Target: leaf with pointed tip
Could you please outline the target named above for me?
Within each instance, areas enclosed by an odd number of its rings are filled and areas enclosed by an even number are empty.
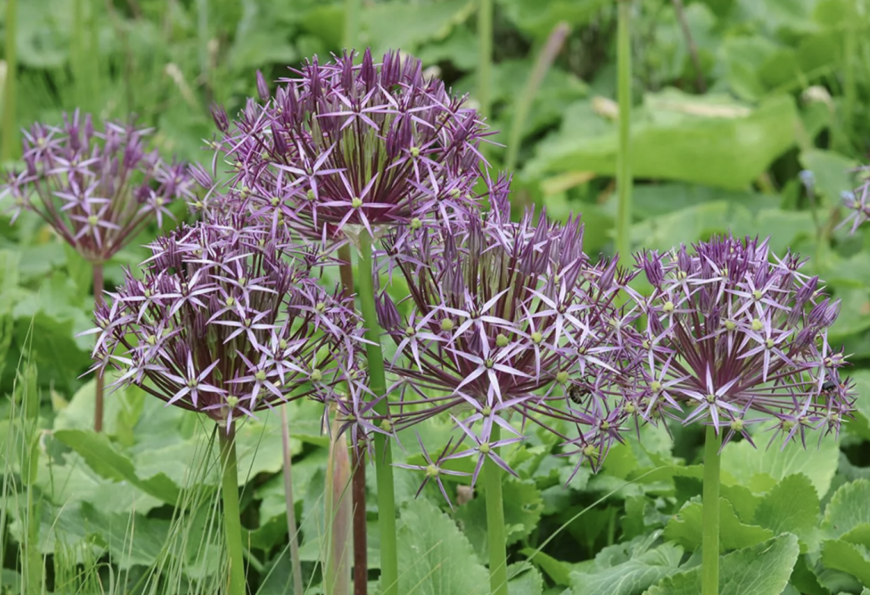
[[[785,534],[762,543],[730,553],[720,558],[719,595],[780,595],[786,587],[799,553],[798,539],[795,535]],[[701,591],[701,567],[697,567],[665,578],[653,587],[646,591],[644,595],[698,595]]]

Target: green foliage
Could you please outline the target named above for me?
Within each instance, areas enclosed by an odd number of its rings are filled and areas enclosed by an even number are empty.
[[[734,508],[728,500],[720,497],[720,550],[724,551],[749,547],[755,545],[773,537],[773,532],[756,525],[745,524],[740,521],[735,513]],[[665,536],[691,550],[700,546],[702,523],[702,508],[700,499],[689,501],[668,524],[665,531]]]
[[[718,233],[768,236],[778,254],[790,249],[812,257],[807,272],[821,275],[842,306],[830,340],[853,354],[857,415],[845,423],[840,439],[807,435],[807,445],[767,443],[767,433],[755,434],[758,449],[738,440],[722,450],[721,518],[722,594],[776,595],[858,593],[870,579],[870,334],[870,237],[838,230],[840,194],[856,185],[853,167],[866,161],[870,129],[867,19],[870,7],[865,0],[684,0],[681,15],[671,0],[633,1],[632,154],[634,214],[629,236],[633,247],[664,250]],[[7,198],[0,198],[0,454],[3,468],[0,531],[3,588],[16,593],[49,576],[55,592],[219,593],[222,561],[213,424],[132,389],[108,394],[104,434],[91,432],[94,380],[86,375],[93,336],[74,336],[92,326],[91,270],[40,221],[27,213],[11,226]],[[214,101],[234,113],[254,94],[257,68],[272,82],[307,57],[341,51],[346,7],[338,0],[173,1],[18,0],[16,129],[38,120],[54,122],[77,105],[102,117],[127,118],[131,112],[155,130],[153,145],[165,155],[209,164],[202,142],[215,134],[208,107]],[[527,426],[528,442],[504,450],[520,477],[504,479],[511,595],[609,594],[694,595],[699,592],[700,500],[699,430],[672,424],[625,435],[596,475],[584,467],[569,481],[577,459]],[[588,254],[612,253],[616,195],[612,183],[617,161],[615,62],[616,5],[606,0],[496,0],[492,95],[494,142],[505,143],[537,54],[557,23],[567,23],[572,31],[537,91],[520,132],[512,199],[517,212],[528,205],[544,206],[556,220],[582,211]],[[485,594],[486,529],[482,486],[471,495],[467,478],[443,478],[456,510],[450,510],[431,484],[415,499],[421,476],[396,470],[396,495],[401,507],[401,594]],[[392,47],[417,55],[457,90],[476,100],[478,52],[473,0],[363,2],[358,38],[376,54]],[[269,411],[239,429],[239,483],[252,593],[284,593],[290,583],[279,418]],[[307,401],[289,406],[294,484],[305,580],[312,594],[320,588],[326,446],[320,407]],[[373,581],[380,563],[374,473],[368,475],[369,564]],[[135,246],[106,264],[107,289],[143,257]],[[453,421],[437,418],[417,428],[426,444],[445,444]],[[422,457],[413,432],[403,432],[395,462],[421,464]],[[496,169],[504,164],[506,149],[491,145],[486,155]],[[806,168],[816,179],[812,200],[797,176]],[[154,239],[153,227],[133,242],[136,247]],[[408,289],[397,283],[389,289],[399,302]],[[469,472],[473,464],[463,459],[447,466]],[[8,549],[37,543],[19,558]],[[691,51],[682,27],[683,18],[693,38]],[[8,34],[0,11],[0,36]]]
[[[478,561],[470,543],[453,522],[433,505],[424,501],[410,503],[402,512],[398,536],[399,567],[399,593],[418,593],[422,595],[445,595],[457,593],[484,594],[488,580],[486,570]]]
[[[606,548],[595,557],[595,567],[571,574],[572,595],[628,595],[639,593],[664,578],[678,571],[684,550],[678,545],[667,543],[651,548],[658,535],[654,534],[637,537],[630,542]]]
[[[720,571],[719,592],[723,595],[776,595],[782,593],[786,586],[799,552],[796,536],[786,534],[773,539],[723,556],[720,561]],[[701,579],[700,566],[665,578],[654,587],[646,592],[646,595],[695,595],[701,591]]]

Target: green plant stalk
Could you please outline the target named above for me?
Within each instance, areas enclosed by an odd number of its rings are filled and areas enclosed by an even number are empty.
[[[6,71],[5,88],[3,94],[3,110],[0,128],[0,161],[6,161],[14,159],[17,155],[18,132],[16,122],[17,68],[16,40],[17,8],[17,0],[6,0],[5,31],[5,51]]]
[[[492,58],[493,50],[493,5],[492,0],[479,0],[477,31],[479,52],[478,73],[478,87],[477,96],[479,104],[479,113],[486,118],[490,118],[491,102]]]
[[[555,26],[546,43],[539,53],[527,80],[522,94],[515,107],[514,116],[507,148],[505,171],[513,172],[515,168],[523,130],[534,99],[555,58],[562,46],[570,30],[569,24],[561,22]]]
[[[351,478],[349,455],[345,434],[339,435],[340,423],[336,416],[337,408],[333,405],[330,409],[332,420],[329,435],[333,437],[330,442],[326,476],[326,510],[328,546],[326,550],[325,578],[324,582],[326,595],[350,595],[350,570],[349,543],[351,520],[350,502],[347,494]]]
[[[388,437],[378,432],[375,436],[375,460],[378,496],[378,508],[381,554],[381,595],[398,595],[398,575],[396,529],[396,513],[391,448]],[[360,235],[360,254],[357,279],[359,287],[359,297],[368,343],[366,347],[369,377],[369,386],[375,397],[383,397],[386,392],[386,384],[383,354],[380,339],[380,330],[376,312],[373,279],[372,252],[372,238],[364,230]],[[385,397],[375,407],[376,413],[384,419],[381,427],[388,428],[389,407]]]
[[[618,16],[617,47],[617,91],[619,111],[619,137],[616,178],[618,201],[616,227],[616,246],[618,254],[625,258],[630,256],[631,195],[632,191],[630,122],[631,118],[631,39],[630,32],[631,0],[620,0]]]
[[[720,455],[721,435],[716,432],[715,428],[711,425],[706,427],[704,462],[702,511],[702,595],[718,595],[719,581],[719,510],[720,474]]]
[[[484,490],[486,505],[490,582],[492,595],[508,595],[507,563],[506,554],[506,536],[502,490],[502,473],[498,465],[488,458],[484,461],[483,470]],[[490,439],[490,443],[498,442],[500,435],[500,427],[493,423]]]
[[[353,449],[352,458],[352,474],[353,554],[353,573],[354,595],[367,595],[368,577],[366,499],[366,450],[363,444],[359,444]],[[339,269],[342,286],[346,295],[354,295],[354,285],[352,256],[349,244],[344,244],[338,249]]]
[[[222,486],[223,514],[227,551],[229,560],[227,595],[246,595],[246,588],[238,486],[237,481],[237,463],[235,443],[235,426],[231,424],[226,428],[218,427],[219,443],[221,458]]]
[[[360,15],[360,0],[346,0],[344,13],[345,19],[344,42],[345,48],[349,50],[356,49],[358,42],[358,38]]]
[[[83,62],[84,50],[83,37],[85,33],[83,13],[83,0],[73,0],[73,25],[71,33],[70,46],[70,59],[74,82],[74,95],[76,105],[83,106],[85,97],[84,74],[84,67]]]
[[[94,425],[94,430],[98,433],[102,431],[104,414],[104,378],[102,373],[98,373],[96,377],[95,400]],[[93,272],[93,288],[95,307],[100,307],[103,303],[102,293],[104,288],[103,264],[95,262],[92,266]]]
[[[26,555],[26,569],[24,574],[26,582],[26,593],[42,593],[44,584],[43,577],[44,568],[39,546],[39,526],[41,515],[41,501],[36,485],[38,471],[39,449],[38,417],[39,411],[39,394],[37,386],[37,374],[35,365],[27,363],[23,377],[23,423],[24,455],[21,463],[22,479],[26,486],[26,499],[27,503],[26,516],[26,541],[24,548]]]
[[[842,107],[841,130],[837,143],[841,151],[847,154],[851,152],[851,140],[853,120],[855,109],[857,92],[856,83],[856,61],[859,54],[857,47],[857,40],[856,19],[860,19],[857,2],[853,1],[848,3],[847,9],[851,18],[848,21],[844,34],[843,56],[845,63],[843,67],[843,89],[844,99]]]
[[[283,462],[283,475],[285,491],[285,499],[291,561],[294,595],[304,595],[302,579],[301,561],[299,554],[298,533],[295,515],[295,503],[292,484],[292,458],[287,410],[288,405],[281,406]]]

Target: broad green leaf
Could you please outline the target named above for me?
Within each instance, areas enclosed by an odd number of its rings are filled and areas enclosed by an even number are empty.
[[[792,474],[802,473],[810,479],[820,498],[827,493],[836,470],[839,450],[837,440],[832,437],[824,437],[819,447],[816,438],[808,439],[808,446],[805,450],[798,441],[792,441],[783,448],[777,440],[768,448],[754,448],[746,440],[726,445],[722,453],[722,481],[726,484],[741,484],[756,493],[766,492],[774,487],[777,482]]]
[[[813,551],[818,547],[817,522],[820,510],[819,498],[809,478],[803,474],[795,474],[785,478],[766,494],[755,512],[755,523],[772,531],[776,535],[787,532],[794,534],[800,539],[802,551]]]
[[[433,505],[425,501],[415,501],[408,504],[402,512],[398,536],[399,567],[402,571],[399,577],[399,592],[417,595],[455,595],[459,594],[482,595],[488,591],[488,574],[485,568],[479,564],[471,545],[452,520]]]
[[[58,506],[73,506],[80,502],[87,502],[99,508],[101,512],[109,514],[134,512],[144,514],[164,504],[161,500],[126,482],[120,482],[101,476],[91,468],[79,454],[72,452],[64,455],[64,465],[53,464],[46,456],[40,456],[38,479],[37,484],[49,500]]]
[[[829,538],[834,539],[838,538],[848,542],[870,547],[870,481],[863,478],[841,486],[834,494],[827,506],[821,526],[823,533]]]
[[[570,564],[560,561],[545,553],[529,548],[525,548],[520,552],[528,558],[531,562],[539,567],[549,576],[552,581],[561,586],[569,586],[570,582]]]
[[[595,17],[606,4],[608,0],[587,0],[580,2],[569,0],[551,0],[545,3],[541,3],[535,0],[498,0],[508,19],[521,31],[539,40],[545,38],[559,22],[563,21],[573,26],[578,27],[586,24]]]
[[[503,482],[503,499],[507,541],[510,545],[528,536],[535,528],[540,520],[544,505],[541,493],[530,479],[523,481],[508,476]],[[485,502],[485,497],[482,491],[478,496],[456,510],[455,517],[482,560],[486,558],[488,550]]]
[[[734,204],[722,201],[714,201],[691,206],[668,214],[638,222],[631,227],[632,242],[652,249],[667,250],[679,243],[691,244],[701,238],[706,238],[712,235],[726,233],[731,227],[746,228],[751,226],[753,219],[749,211],[738,203]]]
[[[586,96],[588,91],[586,84],[574,75],[558,68],[551,68],[540,84],[521,134],[522,138],[560,121],[565,110],[576,101]],[[491,99],[496,104],[505,102],[505,108],[499,113],[499,122],[506,122],[502,130],[508,133],[508,126],[512,125],[516,99],[524,93],[527,80],[535,66],[532,59],[502,61],[494,65],[491,75]],[[456,87],[458,91],[474,93],[478,84],[476,75],[471,75],[457,82]],[[506,142],[507,134],[498,138],[498,142]]]
[[[721,497],[719,501],[720,509],[720,549],[725,550],[739,549],[752,546],[774,537],[774,532],[760,526],[745,524],[741,522],[735,513],[733,504]],[[702,526],[702,504],[697,498],[685,504],[681,510],[672,519],[665,528],[665,537],[678,542],[690,551],[699,547],[701,542]]]
[[[521,564],[508,565],[508,578],[509,576],[508,591],[509,595],[542,595],[544,584],[542,575],[535,567]]]
[[[464,71],[473,70],[477,64],[477,38],[468,26],[457,26],[445,40],[433,43],[427,43],[416,52],[416,56],[426,65],[436,64],[440,62],[449,61],[458,69]]]
[[[817,193],[822,194],[829,204],[839,204],[842,191],[851,191],[854,186],[854,174],[849,171],[859,164],[855,161],[833,151],[829,151],[818,149],[813,149],[801,152],[799,159],[802,166],[813,173]]]
[[[853,576],[863,584],[870,584],[870,550],[865,546],[851,543],[841,540],[828,540],[822,543],[822,563],[828,568],[845,572]]]
[[[150,566],[156,561],[166,547],[169,534],[170,521],[148,518],[140,514],[105,514],[93,505],[85,502],[81,506],[81,517],[90,534],[97,534],[109,551],[113,561],[123,570],[135,565]]]
[[[720,558],[719,595],[780,595],[786,586],[799,553],[798,539],[794,536],[786,534],[757,545],[730,553]],[[701,568],[699,567],[667,577],[645,592],[645,595],[698,595],[701,591]]]
[[[594,569],[586,569],[582,572],[575,572],[571,574],[572,595],[629,595],[638,594],[661,579],[678,571],[683,552],[680,546],[668,542],[653,549],[631,551],[631,556],[613,565],[607,565],[607,561],[600,554],[596,557]],[[649,544],[648,536],[642,536],[634,541],[642,544]]]
[[[83,457],[89,466],[102,477],[116,481],[128,481],[145,492],[167,503],[174,504],[178,497],[178,488],[165,474],[159,473],[145,479],[139,477],[131,459],[116,450],[105,435],[81,430],[70,430],[54,431],[54,437],[74,450]]]
[[[118,390],[113,391],[106,395],[104,406],[104,422],[103,431],[113,437],[131,424],[135,425],[142,411],[145,399],[155,399],[137,387],[125,387]],[[78,390],[66,406],[55,417],[53,426],[55,430],[72,429],[88,430],[93,427],[95,401],[96,379],[91,379]],[[111,385],[117,376],[107,372],[105,380],[106,387]]]
[[[732,205],[738,205],[753,215],[763,209],[775,209],[779,204],[779,197],[743,190],[739,191],[700,185],[675,182],[640,185],[633,189],[634,212],[637,217],[644,219],[656,217],[679,211],[683,209],[709,203],[722,202]]]
[[[371,47],[375,57],[387,50],[400,48],[405,51],[412,52],[424,42],[445,39],[456,25],[461,24],[474,12],[475,3],[468,0],[434,0],[425,3],[411,4],[396,1],[390,2],[376,3],[364,10],[361,15],[362,29],[360,40]]]
[[[870,371],[864,370],[859,370],[850,375],[855,382],[855,386],[856,394],[860,396],[856,401],[856,408],[855,419],[848,422],[847,425],[850,431],[858,434],[866,440],[870,440]]]
[[[750,184],[780,155],[793,145],[798,115],[790,97],[773,98],[752,109],[724,98],[707,96],[700,98],[669,90],[661,94],[648,94],[632,125],[632,168],[635,176],[659,179],[678,180],[738,190]],[[583,102],[567,110],[560,132],[540,143],[526,173],[536,175],[565,170],[591,171],[603,175],[615,174],[618,143],[616,122],[604,120],[594,112],[591,103]]]

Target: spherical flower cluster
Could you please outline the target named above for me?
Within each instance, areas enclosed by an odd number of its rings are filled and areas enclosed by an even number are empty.
[[[116,385],[134,384],[174,406],[205,413],[220,423],[229,423],[240,414],[252,416],[255,411],[307,395],[323,400],[336,396],[335,387],[355,370],[355,351],[359,340],[358,319],[344,296],[327,294],[294,259],[288,248],[265,229],[244,218],[228,221],[184,226],[151,244],[152,257],[146,262],[142,280],[128,272],[124,284],[109,295],[112,302],[98,307],[96,315],[98,337],[94,354],[100,374],[109,364],[121,370]]]
[[[172,217],[168,205],[180,197],[192,197],[193,182],[184,164],[163,162],[155,151],[146,151],[145,141],[149,130],[116,123],[107,123],[103,132],[95,132],[90,115],[81,117],[77,110],[71,118],[65,116],[63,127],[53,127],[35,123],[25,135],[23,160],[26,166],[23,171],[9,174],[0,194],[10,194],[13,201],[13,222],[23,209],[37,213],[89,262],[98,263],[106,261],[122,248],[155,216],[160,226],[164,215]]]
[[[855,233],[860,226],[870,219],[870,204],[868,204],[868,193],[870,193],[870,180],[868,180],[853,192],[845,192],[843,195],[843,203],[850,212],[841,224],[841,226],[850,225],[850,232]],[[868,168],[862,168],[862,171],[866,172]]]
[[[492,192],[494,208],[485,217],[470,217],[461,228],[412,230],[399,250],[395,249],[396,231],[387,242],[387,255],[409,285],[410,296],[405,316],[385,293],[379,303],[381,324],[397,345],[390,371],[399,377],[400,399],[390,403],[393,426],[404,429],[440,413],[451,413],[464,435],[457,446],[470,443],[469,448],[444,456],[444,460],[466,456],[478,457],[475,479],[486,456],[509,472],[510,468],[496,453],[496,448],[522,439],[512,422],[540,424],[561,438],[568,450],[597,465],[632,414],[621,395],[632,386],[632,371],[637,365],[638,335],[615,301],[628,277],[617,270],[616,261],[592,263],[582,251],[583,230],[577,218],[564,225],[549,222],[543,212],[538,218],[530,210],[519,223],[510,223],[505,186]],[[504,431],[505,439],[492,440],[495,426]],[[597,396],[592,400],[578,398],[584,393]]]
[[[798,435],[803,442],[808,429],[838,432],[842,419],[854,409],[849,384],[840,379],[839,370],[846,362],[842,353],[833,351],[827,342],[827,330],[837,318],[839,304],[822,293],[818,279],[799,272],[805,262],[791,253],[780,259],[771,254],[767,242],[718,237],[688,249],[684,246],[664,255],[649,251],[640,258],[640,265],[653,289],[649,297],[636,296],[640,310],[647,318],[644,333],[644,384],[633,397],[634,404],[651,420],[665,416],[711,424],[719,431],[728,430],[726,441],[738,433],[751,441],[748,425],[770,419],[787,441]]]
[[[286,80],[272,97],[263,79],[258,80],[262,104],[252,99],[232,124],[221,110],[215,111],[215,120],[224,137],[213,145],[216,160],[223,156],[234,169],[225,200],[276,224],[294,226],[312,236],[334,240],[346,226],[362,226],[373,236],[373,227],[382,224],[410,224],[437,212],[445,220],[474,201],[470,190],[478,178],[481,155],[478,147],[485,134],[481,120],[474,110],[464,107],[464,98],[452,97],[440,80],[425,78],[419,61],[389,52],[380,63],[374,63],[368,50],[355,66],[353,53],[321,65],[316,58]]]

